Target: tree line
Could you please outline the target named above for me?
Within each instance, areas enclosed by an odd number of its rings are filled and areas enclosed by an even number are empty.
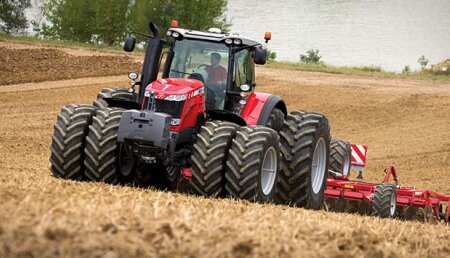
[[[10,34],[15,34],[27,27],[29,22],[33,25],[33,29],[37,35],[46,38],[112,45],[116,45],[123,41],[126,35],[134,31],[148,33],[148,21],[154,21],[163,32],[168,28],[171,20],[178,20],[181,27],[199,30],[204,30],[211,27],[217,27],[226,31],[230,25],[227,21],[225,15],[228,0],[45,0],[40,10],[44,18],[43,21],[27,21],[24,14],[24,10],[31,7],[30,0],[0,0],[0,30]]]

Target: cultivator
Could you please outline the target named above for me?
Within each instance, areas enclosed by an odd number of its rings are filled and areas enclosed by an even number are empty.
[[[370,214],[386,218],[399,218],[407,220],[419,218],[421,217],[424,222],[438,222],[443,221],[449,224],[450,214],[450,195],[445,195],[434,191],[401,186],[398,177],[398,172],[393,164],[385,168],[385,176],[382,182],[378,184],[352,180],[348,178],[350,167],[345,171],[337,171],[330,170],[327,180],[327,188],[324,193],[326,198],[326,205],[329,210],[336,211],[357,212],[361,214]],[[361,167],[364,167],[367,153],[367,147],[363,159],[363,163],[359,162],[352,157],[351,164],[354,169],[361,172]],[[357,145],[352,145],[352,148],[344,151],[351,152],[343,155],[343,163],[348,162],[345,157],[359,155]]]

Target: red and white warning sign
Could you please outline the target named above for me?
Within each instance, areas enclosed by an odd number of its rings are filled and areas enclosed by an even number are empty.
[[[352,150],[352,161],[351,159],[352,166],[352,170],[363,171],[365,166],[367,154],[368,146],[364,145],[351,144]]]

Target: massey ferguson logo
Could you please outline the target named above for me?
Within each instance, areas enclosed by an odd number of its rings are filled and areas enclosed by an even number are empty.
[[[156,96],[157,99],[164,99],[165,98],[165,94],[163,93],[157,93]]]

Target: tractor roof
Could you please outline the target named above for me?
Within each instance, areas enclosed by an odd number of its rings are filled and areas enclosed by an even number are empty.
[[[242,45],[251,46],[257,45],[261,45],[261,43],[247,38],[243,37],[236,33],[228,33],[208,32],[204,32],[200,31],[183,29],[179,28],[169,28],[169,32],[174,33],[172,32],[177,32],[184,38],[190,39],[205,40],[211,41],[222,42],[226,39],[228,38],[233,39],[239,39],[242,41]]]

